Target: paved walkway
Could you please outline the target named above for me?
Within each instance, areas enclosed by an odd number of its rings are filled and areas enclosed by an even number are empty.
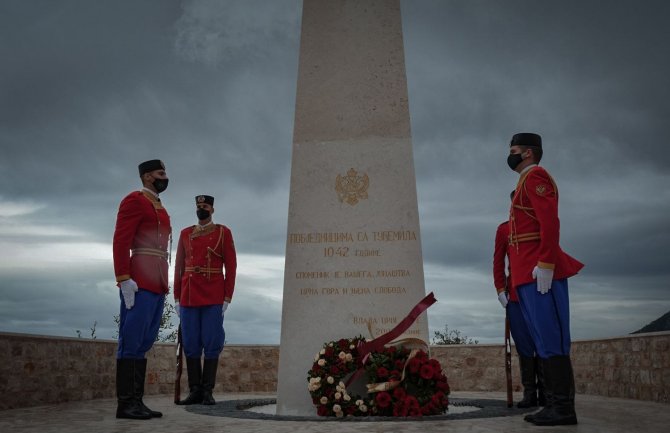
[[[111,399],[78,402],[47,406],[0,411],[0,431],[17,433],[28,432],[52,433],[59,432],[104,433],[108,432],[131,433],[159,433],[224,432],[257,433],[263,432],[292,433],[312,432],[327,433],[372,432],[424,433],[435,432],[461,433],[510,432],[539,431],[543,433],[556,432],[621,433],[643,432],[648,433],[665,433],[670,431],[670,405],[648,402],[583,395],[578,395],[576,401],[580,425],[557,427],[537,427],[523,421],[522,416],[459,420],[403,422],[310,422],[249,420],[199,415],[188,412],[182,407],[174,405],[169,396],[149,396],[144,399],[149,406],[164,413],[163,418],[140,421],[115,419],[116,401]],[[451,398],[504,399],[504,393],[453,392]],[[273,394],[243,393],[214,396],[219,400],[238,399],[271,398]],[[521,397],[515,395],[515,402]]]

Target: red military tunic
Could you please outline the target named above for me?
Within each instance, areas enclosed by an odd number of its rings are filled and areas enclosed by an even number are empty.
[[[236,254],[231,231],[225,226],[217,224],[210,224],[203,228],[197,225],[186,228],[181,232],[176,253],[174,284],[174,297],[183,307],[194,307],[220,304],[231,301],[234,289],[236,273]]]
[[[511,272],[505,273],[505,258],[508,254],[509,242],[509,222],[507,220],[498,226],[496,233],[494,249],[493,264],[493,274],[495,287],[498,294],[504,290],[508,290],[509,296],[509,300],[512,302],[517,302],[519,301],[516,289],[511,283]]]
[[[132,278],[140,288],[159,294],[164,294],[168,292],[168,248],[171,232],[170,217],[157,198],[147,191],[137,191],[129,194],[122,201],[119,207],[113,241],[113,252],[114,268],[117,282]]]
[[[509,242],[509,257],[511,270],[512,284],[515,288],[521,285],[533,282],[532,271],[535,266],[554,270],[553,279],[561,279],[570,277],[576,274],[584,265],[562,251],[559,245],[559,238],[560,226],[558,215],[558,189],[553,179],[545,169],[539,166],[533,166],[522,174],[517,185],[510,212],[509,227],[510,231]]]

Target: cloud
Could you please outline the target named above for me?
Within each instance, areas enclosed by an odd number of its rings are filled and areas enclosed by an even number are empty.
[[[0,195],[0,218],[4,219],[14,217],[29,215],[34,213],[38,211],[44,207],[44,205],[33,203],[26,203],[22,202],[10,201],[4,200]]]
[[[295,30],[300,16],[300,2],[296,0],[271,2],[254,0],[242,0],[222,2],[214,0],[196,1],[183,1],[183,12],[176,24],[177,34],[175,42],[175,48],[178,54],[189,61],[196,61],[208,64],[229,63],[231,58],[268,57],[277,49],[277,45],[294,44],[297,38]]]
[[[238,287],[227,320],[228,342],[278,343],[300,28],[300,1],[240,1],[46,2],[36,1],[3,3],[0,19],[0,54],[6,61],[0,71],[0,236],[0,330],[73,335],[73,329],[88,329],[97,319],[99,336],[112,337],[118,301],[111,261],[111,243],[118,204],[125,194],[140,187],[136,164],[146,159],[163,158],[171,181],[162,198],[171,215],[174,235],[195,221],[193,196],[207,192],[217,198],[215,220],[231,227],[240,259]],[[509,137],[520,130],[538,130],[546,140],[544,164],[556,179],[560,190],[561,245],[587,266],[571,283],[573,337],[586,338],[631,332],[666,312],[670,233],[670,198],[666,124],[670,114],[670,89],[666,84],[670,60],[662,54],[670,33],[666,24],[670,3],[662,1],[629,2],[569,1],[554,3],[513,0],[504,2],[402,1],[404,41],[427,290],[434,290],[439,302],[428,311],[431,332],[446,325],[484,343],[502,340],[502,310],[496,301],[490,274],[495,227],[508,217],[509,193],[518,179],[505,165]]]

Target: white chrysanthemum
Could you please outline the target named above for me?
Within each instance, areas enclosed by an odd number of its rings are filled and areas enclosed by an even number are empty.
[[[362,412],[367,412],[367,406],[363,404],[359,406],[359,410]]]
[[[351,362],[353,360],[353,356],[349,353],[347,353],[345,357],[345,359],[347,362]]]
[[[352,400],[351,399],[350,395],[346,394],[344,394],[343,397],[344,400],[348,402],[348,401]]]
[[[318,363],[318,365],[322,367],[326,364],[326,360],[324,359],[319,359],[317,363]]]
[[[335,380],[334,379],[332,376],[328,376],[327,381],[329,384],[333,384]]]
[[[334,404],[332,410],[333,408],[333,412],[337,413],[341,413],[342,411],[341,406],[337,404]]]
[[[320,403],[323,404],[327,404],[328,402],[328,398],[324,396],[322,398],[321,396]]]
[[[355,404],[357,405],[355,406],[359,406],[363,405],[364,401],[360,399],[358,399],[359,400],[356,400]]]
[[[342,394],[340,392],[336,392],[334,395],[334,396],[336,400],[340,400],[342,398]]]

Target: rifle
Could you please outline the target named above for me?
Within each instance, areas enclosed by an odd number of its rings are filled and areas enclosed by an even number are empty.
[[[183,355],[182,339],[181,324],[178,328],[177,339],[176,367],[175,385],[174,394],[174,403],[177,404],[180,400],[180,385],[183,367],[183,361],[182,363]]]
[[[512,366],[511,351],[510,328],[510,323],[506,307],[505,328],[505,365],[506,379],[507,401],[507,407],[512,409],[513,405],[512,384]]]

